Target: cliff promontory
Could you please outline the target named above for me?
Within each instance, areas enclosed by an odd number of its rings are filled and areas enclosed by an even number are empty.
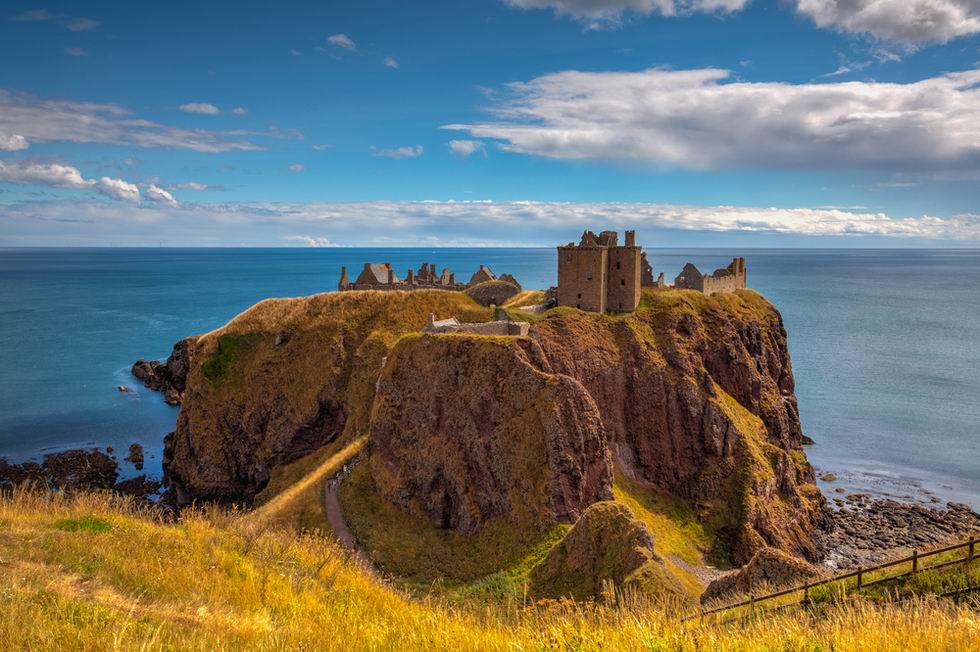
[[[476,538],[487,528],[499,536],[501,522],[519,526],[522,532],[555,532],[551,528],[575,523],[590,505],[613,498],[614,472],[653,494],[683,503],[704,531],[704,556],[723,563],[746,563],[758,549],[772,548],[812,560],[820,555],[812,530],[825,518],[824,502],[804,453],[785,332],[779,313],[755,291],[708,296],[689,291],[646,292],[638,311],[606,316],[560,307],[538,315],[514,314],[532,322],[529,338],[418,334],[430,313],[469,322],[491,320],[491,312],[463,293],[439,291],[395,292],[349,292],[261,302],[218,330],[193,340],[177,429],[167,441],[164,469],[182,499],[250,500],[268,481],[272,470],[334,441],[368,435],[355,485],[370,488],[371,509],[364,514],[402,514],[425,528]],[[566,547],[570,551],[587,549],[589,528],[584,525]],[[350,522],[356,535],[372,525]],[[342,490],[345,500],[358,501],[358,494]]]

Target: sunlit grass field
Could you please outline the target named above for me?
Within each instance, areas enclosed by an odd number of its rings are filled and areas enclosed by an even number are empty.
[[[329,650],[802,650],[976,650],[980,635],[980,618],[974,605],[918,597],[895,606],[862,600],[831,607],[816,616],[799,611],[723,626],[684,624],[660,605],[629,596],[609,605],[528,604],[519,599],[473,609],[439,597],[413,597],[359,570],[331,540],[316,534],[300,534],[239,513],[218,510],[187,512],[179,522],[166,522],[157,512],[120,498],[101,494],[62,497],[20,492],[0,498],[0,650],[234,650],[238,649]]]

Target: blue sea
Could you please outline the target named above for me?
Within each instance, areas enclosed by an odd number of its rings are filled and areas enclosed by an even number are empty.
[[[134,441],[147,448],[149,472],[159,475],[163,436],[174,428],[177,410],[135,381],[128,370],[137,357],[165,358],[177,339],[215,329],[262,298],[306,295],[335,289],[341,264],[357,272],[365,261],[392,262],[400,272],[426,261],[450,267],[464,280],[482,263],[499,273],[511,272],[528,288],[543,288],[555,283],[556,255],[551,249],[24,249],[0,249],[0,455],[16,460],[79,446],[111,447],[122,453]],[[980,509],[980,250],[647,250],[654,268],[672,279],[687,260],[707,271],[724,265],[736,254],[747,257],[749,284],[769,298],[783,314],[789,334],[804,431],[817,442],[806,450],[814,466],[841,479],[821,486],[829,491],[838,486],[909,500],[956,500]]]

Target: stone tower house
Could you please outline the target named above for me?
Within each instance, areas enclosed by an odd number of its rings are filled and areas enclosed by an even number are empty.
[[[578,246],[573,243],[558,247],[558,279],[557,302],[559,306],[569,306],[595,312],[635,310],[639,303],[641,294],[641,248],[635,244],[635,231],[625,231],[625,245],[619,246],[617,233],[613,231],[604,231],[597,236],[592,231],[585,231]]]

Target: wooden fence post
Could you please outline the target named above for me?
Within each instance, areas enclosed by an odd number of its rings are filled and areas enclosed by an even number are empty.
[[[918,570],[918,550],[914,548],[912,558],[912,573],[916,573]]]
[[[755,613],[755,596],[752,594],[750,594],[750,613],[753,614]]]
[[[808,595],[809,585],[808,581],[804,583],[804,592],[802,604],[805,607],[809,606],[809,597]]]
[[[863,570],[859,565],[857,572],[857,589],[860,589],[862,586],[862,576]]]
[[[968,561],[972,562],[974,555],[976,539],[975,537],[971,537],[969,544],[969,548]]]

